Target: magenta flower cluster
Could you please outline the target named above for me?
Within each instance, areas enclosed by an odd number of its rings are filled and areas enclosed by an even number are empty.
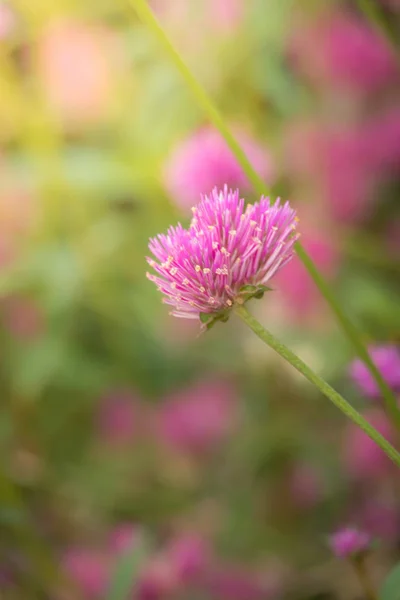
[[[239,195],[239,191],[230,191],[226,186],[221,192],[216,189],[208,196],[203,196],[201,202],[193,209],[193,217],[187,230],[180,225],[150,240],[149,248],[156,259],[148,258],[148,262],[158,275],[146,274],[165,296],[164,302],[173,306],[173,316],[195,319],[205,315],[226,314],[236,302],[242,303],[253,296],[261,295],[274,274],[290,261],[293,255],[293,245],[300,235],[296,233],[297,218],[289,203],[281,205],[279,199],[273,205],[267,197],[262,197],[259,202],[245,207],[245,202]]]
[[[371,542],[370,536],[365,532],[354,528],[348,527],[338,531],[330,537],[330,547],[335,556],[339,558],[354,558],[367,551]]]

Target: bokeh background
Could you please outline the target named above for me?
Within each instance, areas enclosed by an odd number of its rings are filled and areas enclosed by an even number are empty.
[[[199,324],[170,317],[157,289],[145,277],[148,238],[177,222],[187,223],[192,205],[215,185],[236,185],[250,202],[257,199],[245,177],[152,33],[138,20],[129,0],[16,0],[0,2],[0,575],[0,596],[13,600],[80,600],[104,598],[122,559],[134,551],[132,599],[239,600],[353,598],[362,596],[350,568],[332,557],[326,539],[343,524],[356,524],[381,541],[369,561],[377,585],[400,554],[400,486],[383,455],[311,386],[234,319],[199,336]],[[290,200],[299,212],[302,241],[331,284],[349,315],[361,326],[365,343],[397,343],[400,337],[399,288],[400,211],[400,63],[391,45],[371,26],[357,3],[283,0],[153,0],[152,9],[241,142],[251,162],[275,195]],[[275,290],[250,307],[261,320],[390,437],[390,429],[377,402],[365,399],[347,372],[354,353],[297,257],[273,282]],[[399,33],[400,5],[396,0],[375,2],[395,35]]]

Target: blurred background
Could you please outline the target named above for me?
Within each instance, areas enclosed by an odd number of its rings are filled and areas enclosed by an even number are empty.
[[[123,558],[135,551],[135,582],[129,597],[140,599],[237,600],[361,598],[361,591],[349,567],[331,556],[327,537],[345,524],[355,525],[380,541],[369,562],[377,586],[400,553],[400,486],[384,456],[309,384],[233,319],[199,336],[199,324],[171,317],[158,292],[145,276],[148,239],[179,221],[186,224],[199,195],[226,183],[239,189],[249,202],[257,200],[245,176],[151,32],[138,19],[129,0],[1,0],[0,13],[0,597],[13,600],[80,600],[105,598]],[[297,207],[303,243],[332,285],[344,308],[362,328],[366,344],[393,346],[400,341],[399,291],[400,287],[400,69],[399,56],[367,19],[356,2],[276,0],[151,0],[151,8],[221,111],[268,188]],[[297,257],[273,280],[274,291],[250,308],[261,320],[389,437],[394,436],[380,406],[348,372],[354,353]],[[400,3],[396,0],[373,0],[395,35],[399,36]]]

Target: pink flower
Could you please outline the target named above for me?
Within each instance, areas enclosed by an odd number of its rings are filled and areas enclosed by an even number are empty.
[[[119,555],[131,550],[135,547],[139,546],[142,538],[140,529],[136,526],[130,523],[121,523],[112,530],[110,534],[108,546],[111,553]]]
[[[82,548],[73,548],[68,551],[63,559],[63,565],[66,572],[70,579],[74,583],[80,588],[87,598],[93,599],[102,598],[107,588],[109,577],[109,561],[103,553],[94,550],[90,550]]]
[[[353,528],[343,528],[330,537],[330,548],[337,558],[353,558],[368,550],[371,542],[370,536],[366,533]]]
[[[139,579],[137,596],[138,600],[158,600],[175,593],[179,590],[180,584],[175,572],[172,568],[168,557],[162,555],[153,557],[144,568],[142,573]]]
[[[166,186],[171,197],[178,206],[187,209],[199,201],[201,195],[211,193],[214,187],[222,188],[226,184],[230,187],[248,191],[251,186],[244,172],[219,132],[209,127],[204,127],[179,145],[169,158],[165,168],[165,178]],[[272,161],[266,149],[253,139],[243,129],[236,129],[236,137],[252,165],[261,177],[270,184],[274,178]]]
[[[357,425],[349,424],[347,430],[344,442],[344,453],[343,458],[347,471],[354,479],[358,480],[363,479],[372,480],[387,476],[392,471],[392,464],[390,460],[371,438],[364,433]],[[383,411],[379,409],[374,408],[367,411],[364,416],[371,424],[376,429],[389,441],[393,443],[394,437],[394,433],[391,425]]]
[[[392,543],[398,542],[400,527],[400,514],[398,509],[394,506],[381,501],[377,501],[373,498],[369,498],[363,507],[358,506],[356,514],[363,526],[373,536]]]
[[[291,50],[295,62],[303,73],[322,87],[328,84],[332,87],[339,87],[352,91],[362,91],[368,93],[378,90],[393,83],[399,74],[395,58],[388,43],[361,20],[346,13],[338,13],[324,16],[296,32]]]
[[[158,416],[158,426],[161,437],[164,442],[180,450],[195,453],[207,451],[223,440],[232,428],[235,418],[235,396],[231,387],[223,381],[211,380],[181,391],[167,398],[161,407]]]
[[[14,12],[9,4],[5,2],[0,2],[0,40],[4,40],[8,38],[13,32],[15,28],[16,24],[16,17]]]
[[[133,441],[142,432],[146,424],[146,420],[144,412],[144,408],[135,394],[128,390],[115,390],[106,395],[100,402],[98,413],[96,417],[98,431],[102,439],[112,444],[125,444]]]
[[[207,587],[212,597],[218,600],[268,600],[271,596],[271,590],[269,585],[259,573],[249,571],[234,565],[230,566],[226,565],[215,569],[209,574],[207,581]]]
[[[111,47],[109,37],[105,30],[98,29],[73,20],[56,21],[45,31],[39,45],[39,63],[40,75],[50,104],[59,115],[69,122],[88,122],[96,121],[104,116],[108,112],[112,98],[113,68],[111,64]]]
[[[2,303],[2,311],[4,319],[4,324],[7,330],[16,338],[27,341],[37,338],[44,330],[44,322],[43,315],[39,307],[33,299],[13,296],[4,299]]]
[[[279,200],[273,206],[268,199],[262,198],[258,203],[244,207],[244,200],[239,198],[239,192],[228,191],[226,187],[220,193],[215,189],[210,196],[204,196],[201,203],[194,210],[194,216],[188,229],[183,229],[181,225],[170,229],[167,234],[150,240],[149,248],[158,261],[148,258],[148,263],[160,276],[148,274],[149,278],[165,296],[164,302],[173,306],[172,315],[179,317],[197,319],[203,314],[226,316],[235,302],[243,303],[242,293],[254,295],[262,294],[273,275],[290,261],[293,255],[293,246],[297,238],[295,213],[287,203],[281,206]]]
[[[180,535],[172,540],[168,545],[167,552],[169,559],[177,576],[181,583],[188,584],[198,580],[203,573],[208,563],[210,551],[204,539],[197,535],[188,533]]]
[[[368,348],[371,358],[389,387],[396,393],[400,393],[400,349],[396,346],[388,344],[379,346],[372,346]],[[356,385],[364,396],[373,399],[379,399],[381,395],[377,384],[364,362],[359,359],[355,359],[351,364],[349,368],[350,375]]]
[[[321,299],[320,293],[304,267],[299,261],[292,261],[276,276],[276,285],[282,291],[283,301],[288,309],[289,315],[293,316],[296,320],[301,320],[307,317],[315,314],[316,308],[320,305]],[[302,244],[319,269],[324,272],[325,276],[331,279],[335,276],[339,265],[339,257],[337,252],[329,239],[329,235],[325,235],[320,231],[310,229],[302,236]]]

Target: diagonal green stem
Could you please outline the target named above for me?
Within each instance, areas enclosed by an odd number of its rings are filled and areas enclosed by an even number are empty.
[[[255,319],[244,305],[236,305],[235,312],[248,327],[264,342],[288,362],[308,380],[313,384],[340,410],[366,433],[385,453],[400,469],[400,453],[377,431],[337,392],[322,378],[317,374],[287,347],[278,340]]]
[[[161,44],[168,53],[196,99],[215,127],[220,131],[259,196],[268,192],[265,184],[253,168],[247,157],[228,127],[222,115],[217,108],[210,97],[185,63],[148,6],[146,0],[129,0],[139,17],[153,32]],[[386,412],[400,430],[400,414],[395,397],[371,359],[362,341],[362,334],[345,313],[330,287],[319,271],[302,245],[298,241],[296,245],[297,253],[314,282],[336,316],[341,326],[361,360],[365,363],[375,380],[384,399]]]

